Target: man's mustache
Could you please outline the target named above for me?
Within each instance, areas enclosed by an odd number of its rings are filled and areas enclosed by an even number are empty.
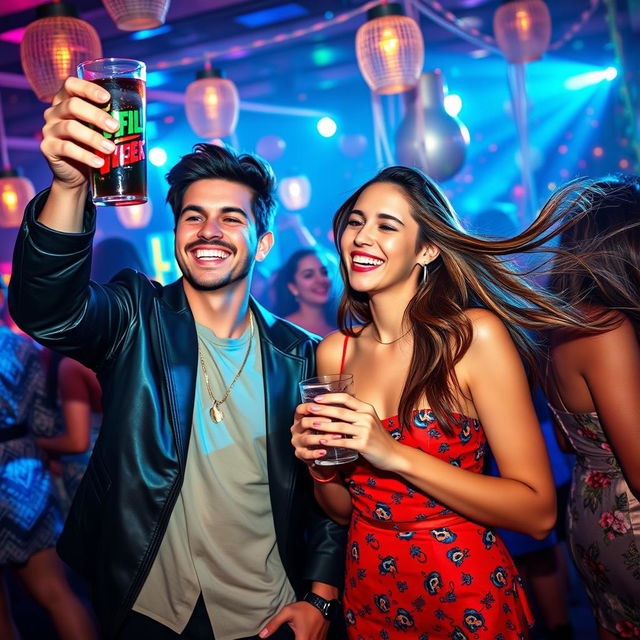
[[[200,241],[191,243],[186,247],[186,251],[190,251],[197,247],[201,247],[206,246],[212,248],[220,248],[225,249],[235,255],[237,251],[236,247],[224,241],[217,240],[213,242]]]

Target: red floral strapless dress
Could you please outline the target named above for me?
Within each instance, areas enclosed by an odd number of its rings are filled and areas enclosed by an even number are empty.
[[[513,560],[493,530],[451,511],[395,474],[377,470],[361,458],[347,472],[346,478],[354,509],[349,532],[344,608],[348,632],[350,640],[446,640],[497,640],[524,639],[533,620]],[[431,412],[425,410],[414,413],[412,428],[401,429],[396,417],[382,421],[392,437],[406,445],[415,447],[461,468],[481,473],[486,439],[479,421],[461,416],[452,436],[445,435]]]

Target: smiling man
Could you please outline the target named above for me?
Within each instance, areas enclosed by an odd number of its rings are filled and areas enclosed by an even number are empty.
[[[46,113],[41,148],[53,172],[53,184],[29,204],[16,246],[10,296],[11,313],[22,328],[40,342],[80,361],[97,372],[103,389],[104,422],[88,470],[77,493],[58,548],[62,558],[90,581],[96,610],[105,638],[216,640],[265,637],[325,640],[337,606],[338,586],[343,578],[344,530],[318,513],[305,470],[300,470],[291,447],[289,426],[297,400],[297,382],[315,372],[315,338],[261,308],[248,294],[254,265],[265,258],[273,244],[274,176],[262,160],[201,143],[168,173],[168,199],[175,216],[175,253],[184,277],[164,288],[131,269],[123,271],[104,287],[89,280],[96,211],[88,195],[88,167],[98,167],[109,142],[96,131],[113,132],[117,126],[98,105],[109,99],[102,89],[76,78],[69,78]]]

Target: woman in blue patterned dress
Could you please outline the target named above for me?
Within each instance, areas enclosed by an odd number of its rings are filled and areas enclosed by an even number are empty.
[[[26,587],[29,593],[50,614],[61,640],[95,637],[91,622],[82,604],[70,589],[54,547],[62,527],[62,520],[56,504],[52,483],[31,429],[47,432],[54,419],[54,413],[45,400],[45,376],[38,350],[29,339],[15,334],[0,321],[0,570],[13,569]],[[0,638],[10,640],[17,636],[10,613],[3,580],[0,584]],[[0,286],[0,315],[5,311],[5,290]]]
[[[571,255],[557,258],[550,287],[594,318],[601,317],[610,321],[610,330],[596,335],[564,330],[552,332],[548,387],[548,395],[558,423],[576,455],[568,517],[570,549],[587,591],[598,625],[600,639],[640,638],[640,270],[640,176],[614,176],[599,182],[591,211],[563,234],[560,245]]]

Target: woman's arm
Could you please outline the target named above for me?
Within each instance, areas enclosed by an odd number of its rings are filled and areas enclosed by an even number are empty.
[[[331,444],[331,435],[322,434],[318,435],[312,433],[313,429],[309,426],[303,426],[302,420],[309,415],[307,408],[309,404],[302,404],[297,408],[292,429],[292,443],[296,450],[296,456],[307,464],[311,476],[314,480],[314,495],[318,503],[326,514],[337,523],[348,526],[351,518],[352,507],[350,495],[344,483],[338,466],[319,466],[314,464],[314,460],[320,458],[325,450],[314,448],[322,445]],[[341,333],[337,332],[331,334],[321,342],[317,349],[316,354],[317,376],[334,374],[339,372],[336,367],[344,338]]]
[[[47,451],[62,453],[80,453],[86,451],[90,445],[91,418],[92,406],[92,386],[98,385],[94,373],[76,361],[69,358],[63,358],[59,366],[59,383],[58,387],[64,420],[65,430],[62,434],[51,438],[38,438],[38,444]]]
[[[583,339],[581,351],[581,373],[587,384],[597,412],[605,432],[631,491],[636,498],[640,500],[640,346],[632,324],[628,319],[622,317],[620,325],[610,331]]]
[[[331,431],[351,435],[351,439],[342,441],[341,446],[358,450],[373,465],[398,474],[433,498],[468,518],[488,525],[516,530],[540,539],[545,538],[555,523],[555,489],[545,445],[533,406],[523,366],[518,353],[505,326],[496,316],[484,310],[474,310],[468,313],[474,327],[472,344],[458,366],[458,376],[462,385],[468,389],[500,471],[501,477],[489,477],[453,466],[442,460],[396,441],[385,430],[372,407],[355,399],[329,394],[322,400],[316,397],[318,410],[309,409],[317,415],[344,421],[331,424]],[[347,408],[325,406],[337,402],[344,404]]]

